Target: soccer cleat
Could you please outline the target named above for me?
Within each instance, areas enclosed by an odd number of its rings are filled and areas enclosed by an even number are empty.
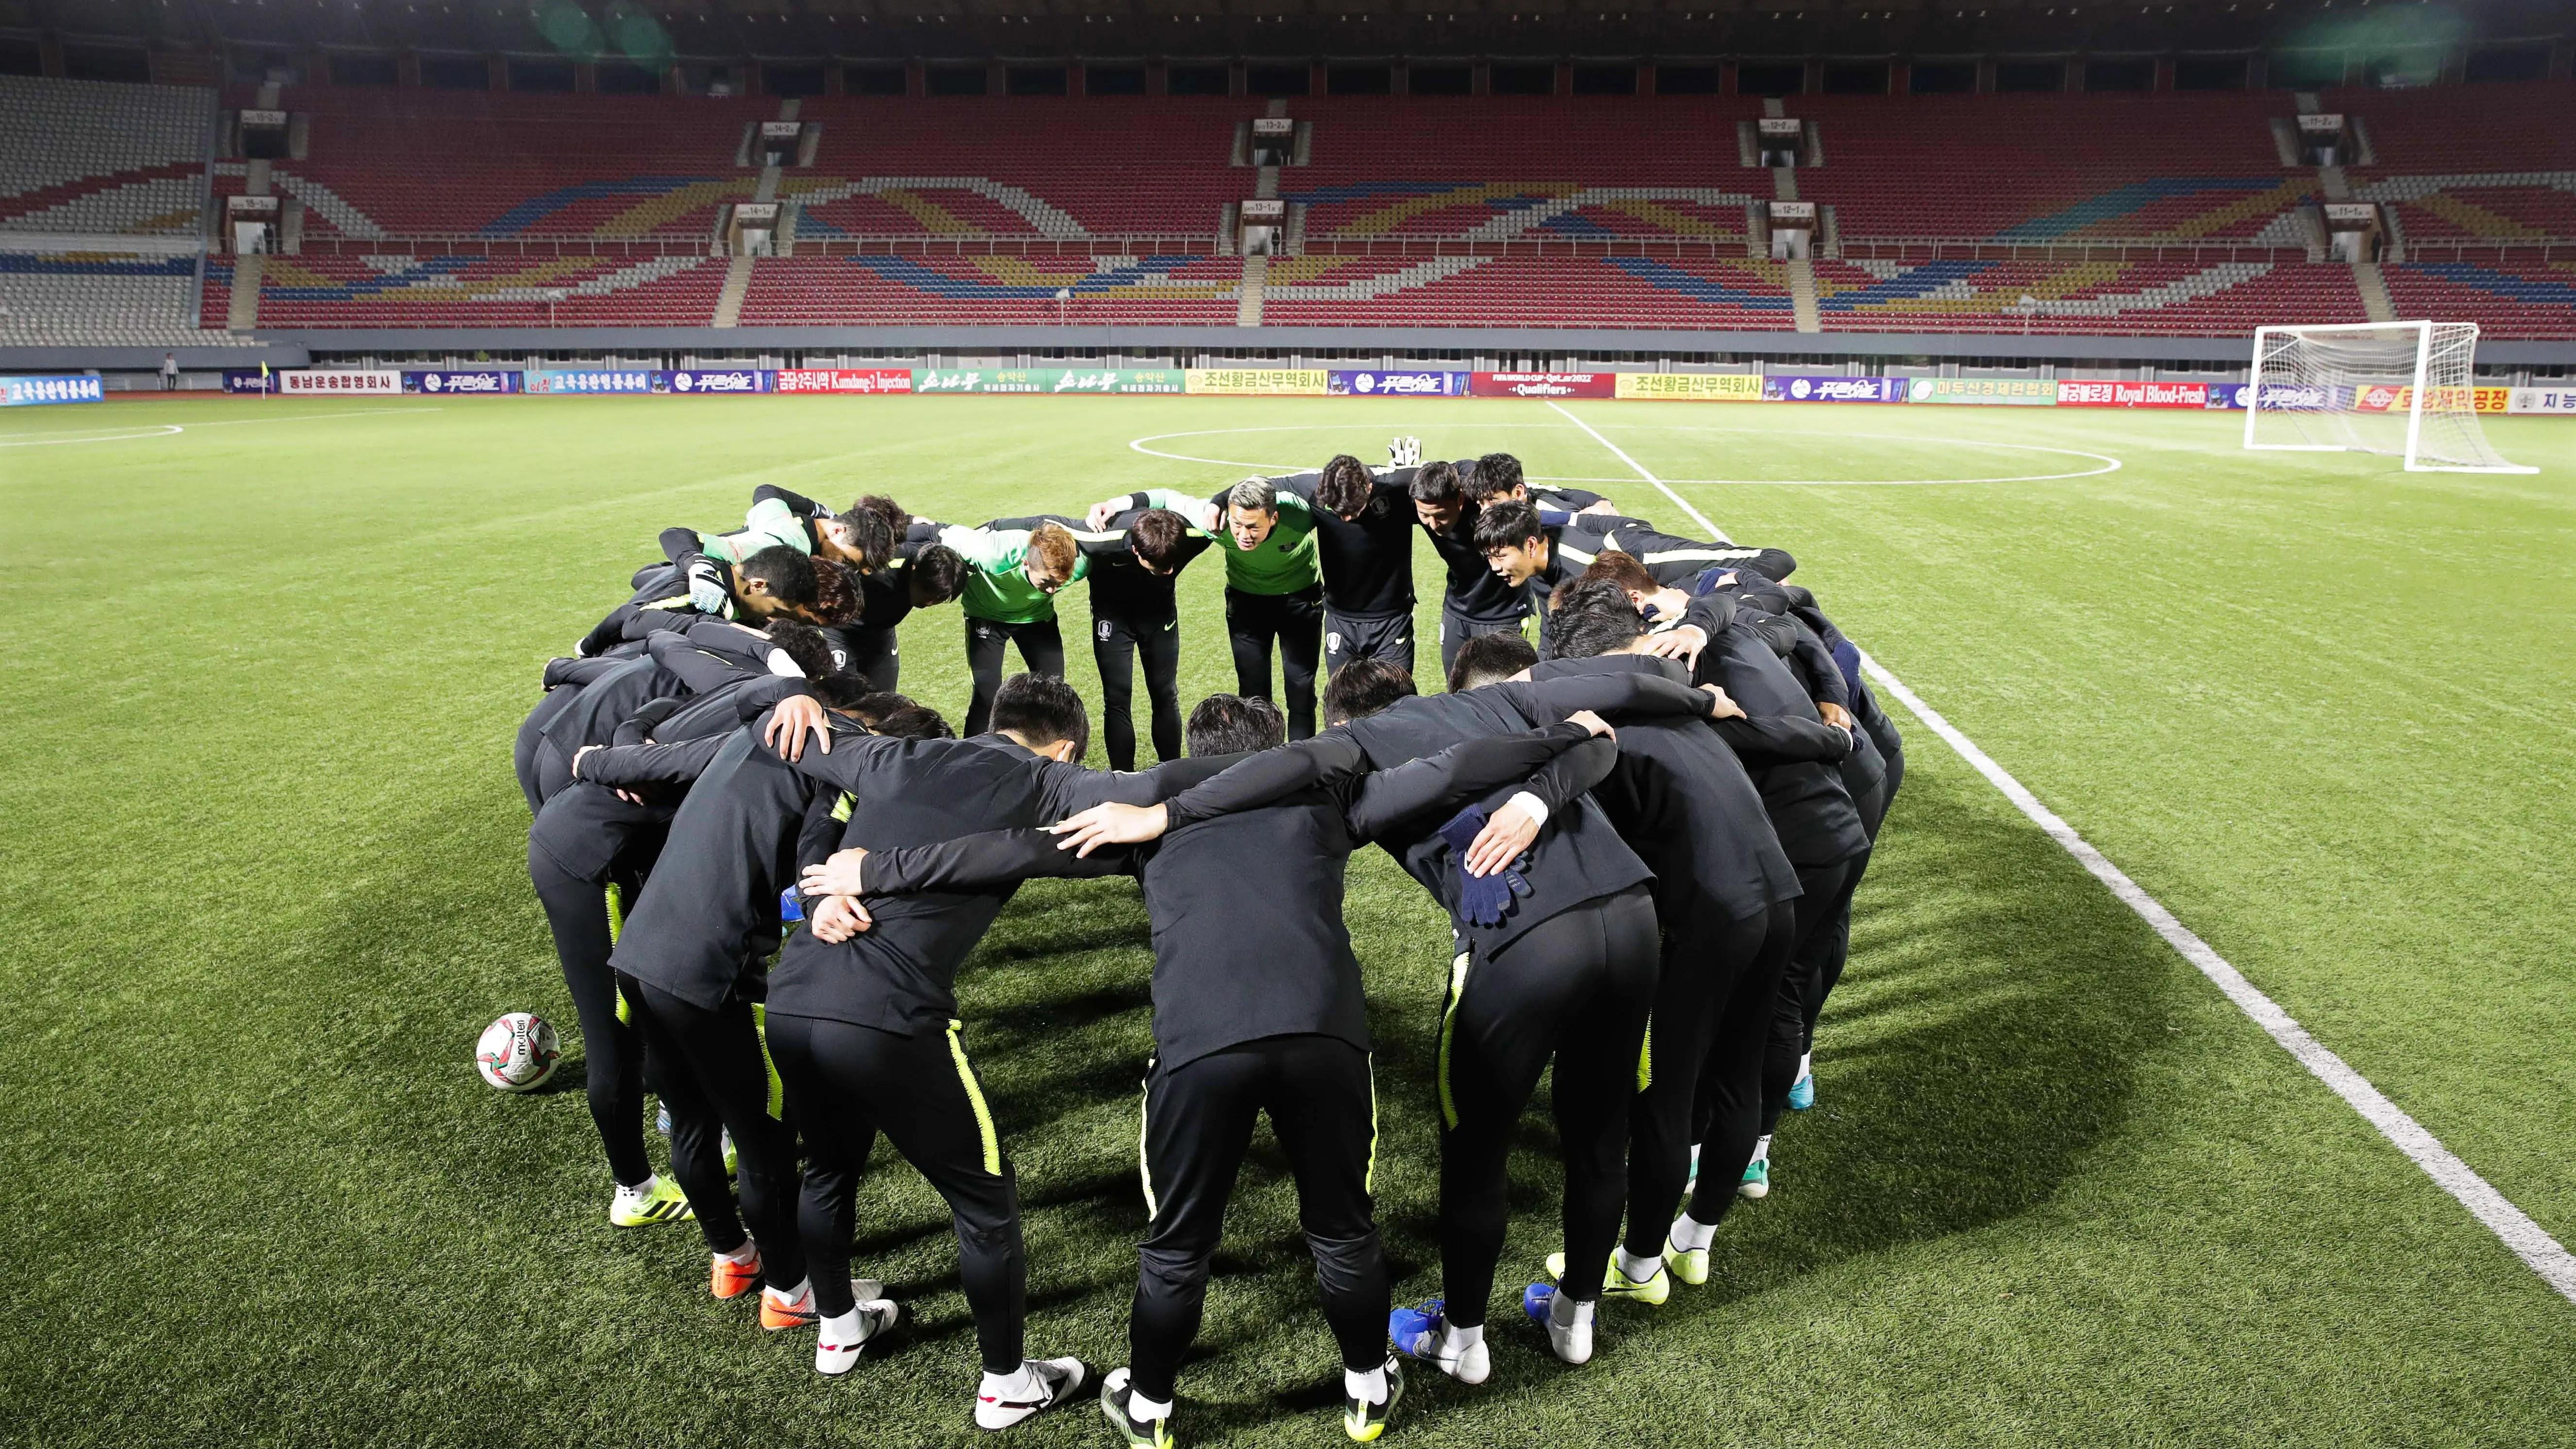
[[[1757,1200],[1766,1197],[1770,1189],[1767,1159],[1758,1158],[1748,1163],[1737,1188],[1738,1196]]]
[[[1603,1299],[1622,1298],[1658,1306],[1669,1300],[1671,1276],[1660,1270],[1644,1281],[1631,1279],[1619,1268],[1615,1251],[1606,1272],[1602,1292]],[[1547,1255],[1546,1268],[1551,1279],[1561,1281],[1564,1275],[1566,1255],[1561,1251]]]
[[[657,1175],[648,1187],[617,1186],[609,1212],[609,1219],[614,1226],[635,1227],[662,1222],[693,1220],[694,1212],[681,1189],[669,1179]]]
[[[1393,1409],[1402,1396],[1404,1385],[1400,1364],[1391,1356],[1383,1366],[1388,1389],[1384,1402],[1372,1403],[1354,1398],[1346,1398],[1344,1426],[1347,1436],[1357,1442],[1373,1442],[1383,1434],[1391,1418]]]
[[[760,1298],[759,1321],[763,1330],[775,1332],[811,1326],[818,1322],[820,1315],[815,1306],[812,1290],[810,1284],[792,1300],[781,1298],[775,1290],[764,1288]]]
[[[1800,1076],[1787,1092],[1786,1105],[1791,1110],[1803,1112],[1813,1108],[1816,1093],[1814,1079],[1811,1072]]]
[[[656,1128],[659,1134],[667,1139],[672,1135],[672,1121],[667,1104],[657,1107]]]
[[[1482,1340],[1458,1352],[1445,1352],[1444,1300],[1433,1299],[1413,1308],[1400,1308],[1390,1312],[1390,1334],[1397,1352],[1430,1363],[1458,1381],[1471,1385],[1483,1383],[1490,1374],[1490,1356]]]
[[[1089,1380],[1088,1370],[1079,1359],[1069,1357],[1049,1360],[1026,1360],[1024,1366],[1037,1382],[1036,1396],[1025,1399],[1008,1399],[978,1394],[974,1418],[980,1429],[995,1430],[1010,1427],[1070,1398]]]
[[[728,1129],[720,1133],[720,1139],[724,1169],[729,1179],[738,1175],[738,1154]]]
[[[850,1342],[835,1342],[835,1334],[826,1321],[818,1338],[815,1360],[816,1371],[827,1376],[845,1375],[856,1365],[866,1344],[891,1329],[901,1316],[899,1306],[892,1301],[879,1299],[858,1301],[854,1310],[860,1324],[859,1331]]]
[[[1566,1364],[1578,1366],[1588,1362],[1592,1355],[1593,1324],[1587,1320],[1581,1320],[1569,1327],[1560,1327],[1553,1319],[1552,1304],[1556,1296],[1556,1288],[1547,1284],[1530,1284],[1525,1291],[1523,1305],[1525,1314],[1547,1333],[1552,1353]]]
[[[730,1300],[752,1291],[759,1286],[762,1273],[762,1262],[756,1250],[747,1263],[738,1263],[723,1254],[711,1255],[710,1291],[718,1300]]]
[[[1684,1188],[1685,1195],[1694,1189],[1699,1172],[1701,1149],[1699,1145],[1694,1144],[1690,1153],[1690,1163]]]
[[[1708,1249],[1685,1249],[1678,1246],[1668,1236],[1663,1255],[1670,1276],[1689,1286],[1701,1286],[1707,1282],[1709,1263]]]
[[[1104,1379],[1100,1399],[1104,1414],[1123,1435],[1129,1449],[1171,1449],[1176,1441],[1170,1430],[1168,1418],[1138,1419],[1130,1416],[1128,1406],[1132,1396],[1129,1368],[1122,1367],[1113,1371]]]

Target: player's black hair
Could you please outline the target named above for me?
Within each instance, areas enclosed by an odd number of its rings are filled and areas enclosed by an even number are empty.
[[[1643,633],[1643,623],[1625,588],[1611,579],[1575,579],[1560,585],[1552,598],[1550,621],[1551,658],[1582,659],[1623,650]]]
[[[1127,529],[1128,549],[1138,561],[1153,571],[1164,572],[1178,566],[1179,561],[1175,556],[1189,533],[1190,524],[1182,516],[1170,509],[1154,508],[1140,512]]]
[[[864,611],[864,597],[857,585],[855,571],[835,560],[815,559],[813,565],[816,578],[816,590],[810,612],[818,622],[831,627],[845,627],[859,622]]]
[[[735,566],[742,577],[765,582],[770,595],[789,607],[805,607],[815,603],[817,590],[815,561],[798,549],[782,544],[761,549]]]
[[[1063,740],[1073,741],[1077,762],[1087,751],[1091,729],[1081,697],[1064,680],[1033,673],[1021,673],[1003,681],[993,700],[990,729],[1013,734],[1035,749]]]
[[[866,677],[855,672],[840,671],[809,674],[808,689],[825,708],[854,716],[864,724],[874,725],[874,718],[864,706],[874,696],[871,683]]]
[[[1331,724],[1368,717],[1386,709],[1399,700],[1419,692],[1410,673],[1390,661],[1372,658],[1352,661],[1334,672],[1326,687],[1324,702],[1326,721]]]
[[[1315,501],[1318,506],[1338,516],[1346,517],[1355,515],[1366,508],[1373,493],[1374,479],[1366,465],[1352,455],[1336,455],[1324,465],[1316,488]]]
[[[1464,643],[1455,657],[1448,678],[1449,692],[1460,693],[1484,685],[1506,680],[1537,663],[1538,652],[1517,633],[1505,632],[1473,637]]]
[[[860,696],[848,706],[848,711],[872,726],[879,720],[905,709],[918,707],[918,702],[907,695],[892,691],[871,691]]]
[[[1464,497],[1460,482],[1460,471],[1456,464],[1445,460],[1437,460],[1420,465],[1407,488],[1409,496],[1414,502],[1436,504],[1460,500]]]
[[[772,644],[787,654],[810,681],[832,674],[835,666],[831,645],[818,629],[790,619],[778,618],[768,622],[765,630]]]
[[[947,545],[931,544],[920,549],[906,565],[907,585],[912,606],[916,608],[931,607],[956,598],[961,591],[966,565],[961,555]]]
[[[892,556],[894,545],[898,539],[885,515],[873,509],[854,508],[835,519],[850,530],[852,545],[860,556],[860,567],[872,573],[883,569]]]
[[[877,734],[910,740],[955,739],[954,732],[941,715],[928,707],[915,704],[892,712],[879,719],[873,727]]]
[[[861,496],[854,501],[851,511],[868,511],[876,513],[885,521],[890,537],[894,543],[905,542],[913,517],[890,497],[870,494]]]
[[[1285,742],[1286,724],[1280,710],[1267,699],[1220,692],[1204,698],[1188,717],[1185,736],[1188,754],[1193,757],[1252,752],[1276,748]]]
[[[1462,476],[1462,488],[1470,500],[1481,503],[1522,487],[1524,480],[1522,462],[1512,455],[1504,453],[1489,453],[1478,458],[1473,469]]]
[[[1497,549],[1519,546],[1535,538],[1544,538],[1544,530],[1536,509],[1525,501],[1503,500],[1487,504],[1479,512],[1472,529],[1473,542],[1478,551],[1489,554]]]

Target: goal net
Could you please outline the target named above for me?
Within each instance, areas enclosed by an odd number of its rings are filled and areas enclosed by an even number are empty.
[[[2244,444],[2249,449],[2361,451],[2403,457],[2406,470],[2515,473],[2538,471],[2508,462],[2487,443],[2477,418],[2473,364],[2479,329],[2476,323],[2419,321],[2307,326],[2269,326],[2256,329]]]

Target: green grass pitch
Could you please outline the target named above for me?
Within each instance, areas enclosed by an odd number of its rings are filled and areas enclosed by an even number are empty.
[[[573,1019],[523,868],[525,813],[507,758],[542,664],[613,603],[665,524],[724,525],[763,479],[838,500],[864,487],[946,520],[1068,509],[1135,484],[1213,485],[1418,433],[1437,457],[1505,449],[1685,533],[1688,519],[1564,413],[1536,403],[1158,399],[581,399],[143,402],[0,417],[0,568],[16,618],[0,715],[0,1179],[13,1223],[0,1257],[0,1442],[34,1444],[967,1444],[973,1350],[943,1210],[889,1150],[863,1184],[861,1257],[918,1319],[901,1350],[833,1383],[810,1372],[810,1344],[709,1299],[692,1228],[608,1229],[605,1175],[578,1090],[509,1098],[475,1078],[472,1041],[504,1009]],[[2542,1226],[2576,1243],[2576,971],[2567,700],[2576,693],[2576,425],[2496,418],[2489,436],[2537,477],[2406,475],[2389,458],[2240,452],[2231,416],[1593,402],[1569,408],[1741,538],[1785,546],[1848,631]],[[1595,1364],[1569,1372],[1498,1311],[1495,1381],[1477,1391],[1418,1375],[1390,1442],[1419,1444],[2540,1445],[2576,1441],[2576,1306],[2557,1296],[1932,736],[1905,716],[1911,769],[1859,903],[1854,961],[1819,1034],[1820,1108],[1783,1126],[1773,1195],[1729,1220],[1707,1286],[1659,1310],[1612,1306]],[[1121,1363],[1142,1206],[1134,1160],[1137,1083],[1149,1043],[1143,913],[1126,883],[1027,888],[963,980],[966,1030],[1027,1194],[1033,1351]],[[1277,1156],[1257,1154],[1243,1181],[1176,1428],[1189,1444],[1334,1444],[1334,1366]],[[1369,974],[1383,1108],[1379,1204],[1404,1299],[1436,1293],[1428,1054],[1446,961],[1441,919],[1374,852],[1355,863],[1349,916]],[[1531,1118],[1501,1291],[1556,1245],[1548,1130]],[[955,612],[907,626],[904,688],[957,717],[966,697]],[[1185,699],[1229,687],[1212,563],[1185,577]],[[1083,1406],[1009,1433],[1027,1445],[1105,1442]],[[1079,588],[1064,603],[1075,683],[1096,690]],[[1783,486],[1915,478],[1941,486]]]

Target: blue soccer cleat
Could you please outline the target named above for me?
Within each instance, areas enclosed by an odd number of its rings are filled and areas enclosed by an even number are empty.
[[[1816,1093],[1814,1079],[1811,1072],[1801,1076],[1790,1088],[1785,1103],[1790,1110],[1804,1112],[1814,1107]]]
[[[1546,1333],[1553,1354],[1568,1365],[1580,1365],[1588,1362],[1593,1352],[1593,1312],[1578,1307],[1577,1322],[1562,1327],[1553,1320],[1552,1305],[1557,1295],[1555,1287],[1549,1284],[1531,1284],[1525,1290],[1523,1304],[1524,1313]]]
[[[1389,1316],[1390,1336],[1398,1352],[1431,1364],[1464,1384],[1480,1384],[1490,1375],[1490,1356],[1481,1338],[1476,1343],[1454,1351],[1446,1347],[1444,1300],[1433,1299],[1415,1307],[1394,1309]]]
[[[1758,1200],[1766,1197],[1770,1189],[1767,1158],[1757,1158],[1749,1162],[1737,1187],[1738,1194],[1744,1198]]]

